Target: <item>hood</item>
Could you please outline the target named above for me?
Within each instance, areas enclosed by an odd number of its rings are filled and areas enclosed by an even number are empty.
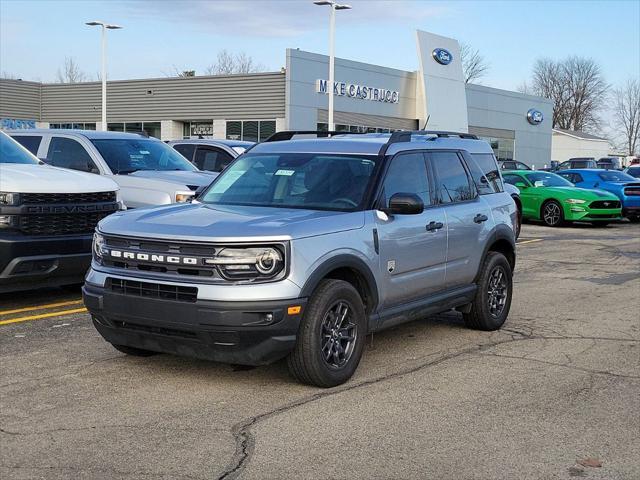
[[[118,185],[113,181],[99,175],[54,167],[42,164],[21,164],[1,163],[0,168],[0,191],[27,193],[82,193],[114,191],[118,190]]]
[[[579,188],[577,187],[545,187],[545,190],[550,193],[556,195],[561,198],[573,198],[590,201],[607,199],[616,200],[618,199],[614,194],[601,190]]]
[[[136,177],[160,180],[177,184],[185,187],[194,186],[197,188],[191,188],[194,190],[199,187],[209,185],[218,174],[216,172],[200,171],[167,171],[145,170],[141,170],[132,173],[126,176],[132,177]]]
[[[99,229],[105,233],[118,234],[136,237],[162,239],[221,242],[226,241],[243,241],[260,238],[275,240],[288,240],[362,228],[364,224],[364,212],[338,212],[261,207],[217,206],[194,203],[133,210],[122,214],[113,214],[100,222]]]

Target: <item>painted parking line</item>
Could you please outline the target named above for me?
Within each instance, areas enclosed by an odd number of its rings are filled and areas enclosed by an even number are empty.
[[[520,245],[531,243],[540,242],[544,240],[545,239],[529,239],[531,240],[527,240],[519,241],[515,244]]]
[[[14,318],[9,319],[0,321],[0,325],[4,325],[28,321],[48,318],[68,315],[78,313],[83,313],[87,311],[85,307],[73,309],[52,312],[36,315],[26,316]]]
[[[73,301],[67,301],[48,304],[26,307],[15,309],[10,310],[0,311],[0,316],[3,316],[13,314],[39,310],[46,310],[52,308],[82,304],[82,300],[75,300]]]

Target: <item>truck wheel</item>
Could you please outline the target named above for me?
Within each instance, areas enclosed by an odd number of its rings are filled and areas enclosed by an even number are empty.
[[[485,258],[477,284],[478,288],[469,313],[462,314],[467,327],[480,330],[490,331],[499,329],[504,323],[509,313],[513,291],[511,266],[504,255],[498,252],[490,251]]]
[[[115,349],[121,352],[131,356],[146,357],[152,356],[158,354],[158,352],[151,351],[123,345],[113,344],[112,345]]]
[[[564,223],[564,214],[561,205],[557,201],[553,200],[548,200],[542,207],[542,219],[546,226],[555,227],[562,226]]]
[[[356,289],[349,283],[341,280],[327,279],[320,283],[307,305],[299,330],[296,345],[287,360],[290,372],[300,382],[324,388],[336,386],[345,382],[353,375],[360,361],[367,331],[367,320],[362,300]]]

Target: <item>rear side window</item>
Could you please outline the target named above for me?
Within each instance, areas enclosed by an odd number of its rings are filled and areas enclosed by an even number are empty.
[[[83,146],[75,140],[69,138],[59,137],[53,137],[50,142],[49,148],[46,161],[51,165],[58,167],[87,172],[99,172],[90,156]]]
[[[37,156],[37,153],[43,136],[36,136],[17,135],[11,137],[18,142],[24,147],[32,153],[32,154]]]
[[[175,145],[172,145],[174,149],[184,156],[184,157],[190,161],[192,161],[196,146],[197,145],[191,144],[179,144]]]
[[[504,174],[503,177],[505,182],[510,184],[514,186],[518,183],[520,183],[527,184],[526,180],[521,177],[521,176],[513,174]]]
[[[442,203],[450,203],[461,202],[471,200],[476,197],[476,191],[466,171],[458,154],[454,152],[432,152],[430,155],[433,167],[437,180],[440,192],[440,198]]]
[[[221,150],[209,147],[198,147],[196,153],[194,162],[199,169],[217,172],[221,172],[234,159],[231,155]]]
[[[471,160],[468,164],[471,174],[480,195],[502,192],[503,187],[498,165],[493,154],[470,154]]]
[[[393,158],[384,181],[384,197],[383,202],[385,207],[388,206],[389,199],[396,193],[409,193],[419,195],[425,206],[431,204],[431,197],[429,187],[429,183],[424,156],[419,152],[414,153],[400,154]]]

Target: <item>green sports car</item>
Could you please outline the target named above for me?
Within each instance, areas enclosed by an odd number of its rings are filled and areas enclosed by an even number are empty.
[[[523,219],[540,220],[552,227],[560,226],[567,222],[580,221],[602,226],[621,218],[621,204],[617,196],[605,191],[579,188],[560,176],[550,172],[526,170],[502,171],[504,180],[520,189]]]

